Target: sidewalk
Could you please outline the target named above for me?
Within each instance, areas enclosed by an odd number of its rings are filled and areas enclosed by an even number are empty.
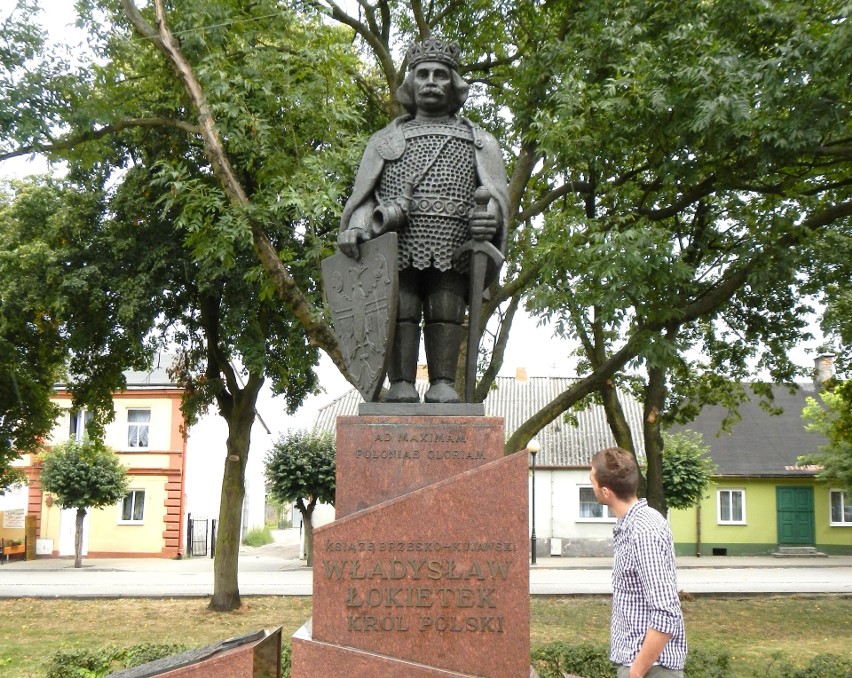
[[[213,560],[207,557],[177,560],[84,558],[82,568],[74,569],[73,558],[53,558],[11,562],[0,566],[0,597],[201,597],[213,595]],[[852,595],[852,556],[834,556],[825,558],[717,557],[683,557],[677,559],[679,588],[690,594],[740,595],[763,594],[831,594]],[[313,574],[298,557],[298,531],[287,530],[274,544],[256,548],[243,547],[240,552],[239,583],[241,595],[311,595]],[[611,593],[610,580],[611,558],[538,558],[536,565],[530,567],[530,591],[532,595],[607,595]]]

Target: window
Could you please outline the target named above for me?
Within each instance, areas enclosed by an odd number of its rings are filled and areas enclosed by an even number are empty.
[[[598,503],[592,487],[579,487],[579,518],[585,520],[605,520],[616,519],[610,508]]]
[[[128,448],[148,448],[149,442],[150,410],[144,409],[128,409],[127,413],[128,417]]]
[[[846,492],[841,490],[830,490],[830,521],[831,525],[840,526],[852,526],[852,505]]]
[[[745,524],[745,490],[741,489],[719,489],[717,494],[718,520],[718,524]]]
[[[123,499],[121,505],[120,523],[142,523],[144,515],[145,495],[144,490],[131,490]]]
[[[87,411],[69,410],[69,438],[77,441],[81,441],[85,439],[85,432],[88,425],[93,419],[93,414]]]

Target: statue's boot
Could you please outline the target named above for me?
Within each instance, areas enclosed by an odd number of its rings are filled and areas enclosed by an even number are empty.
[[[386,398],[386,402],[405,403],[419,403],[420,399],[415,386],[420,338],[420,329],[419,324],[411,322],[400,322],[396,324],[394,341],[392,345],[390,363],[388,367],[388,377],[390,385]]]
[[[463,326],[453,323],[430,323],[425,326],[424,331],[425,345],[430,383],[430,387],[423,400],[428,403],[459,403],[461,399],[455,389],[455,377],[463,334]]]

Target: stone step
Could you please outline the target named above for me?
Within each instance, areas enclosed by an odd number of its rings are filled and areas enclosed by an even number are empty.
[[[801,546],[779,546],[776,552],[772,553],[774,557],[782,558],[791,557],[828,557],[827,554],[817,551],[815,547]]]

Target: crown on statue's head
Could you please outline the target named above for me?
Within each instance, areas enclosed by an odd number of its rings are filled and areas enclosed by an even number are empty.
[[[458,69],[460,50],[457,42],[448,42],[438,37],[429,37],[418,43],[412,43],[407,52],[409,70],[413,69],[417,64],[427,61],[441,62],[455,70]]]

